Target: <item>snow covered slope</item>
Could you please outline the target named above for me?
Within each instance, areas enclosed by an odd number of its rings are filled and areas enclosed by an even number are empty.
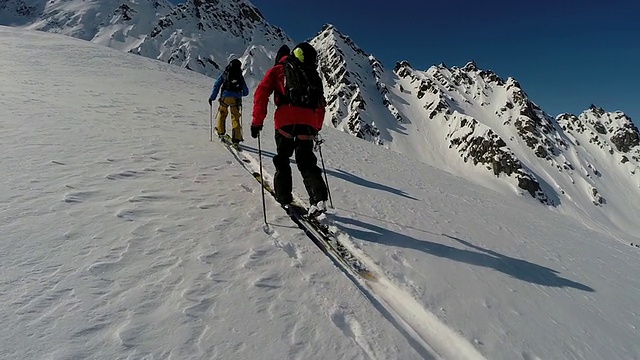
[[[0,25],[10,25],[63,34],[181,66],[209,76],[217,76],[232,58],[240,58],[246,61],[254,58],[273,58],[276,50],[284,43],[292,44],[291,39],[278,28],[268,23],[257,8],[245,0],[190,0],[178,5],[173,5],[165,0],[105,0],[95,1],[73,0],[0,0]]]
[[[208,110],[202,100],[209,92],[212,79],[180,68],[67,37],[0,27],[0,71],[5,75],[0,85],[0,170],[4,180],[0,186],[0,324],[0,359],[184,359],[391,358],[418,359],[422,357],[399,331],[368,302],[272,201],[267,210],[277,232],[272,237],[261,231],[260,189],[219,143],[209,143]]]
[[[336,209],[328,218],[346,234],[342,240],[383,277],[367,298],[294,225],[271,198],[267,198],[267,216],[274,233],[263,233],[260,190],[255,181],[218,142],[209,143],[209,111],[201,100],[208,95],[211,79],[183,69],[70,38],[0,27],[0,71],[5,74],[0,85],[0,170],[5,180],[0,188],[0,300],[1,304],[0,357],[8,359],[132,358],[403,359],[640,359],[640,278],[639,249],[616,242],[568,216],[548,211],[538,203],[495,192],[409,157],[327,128],[323,153]],[[262,139],[265,172],[273,175],[273,129],[266,125]],[[247,136],[244,151],[257,161],[256,142]],[[598,116],[608,133],[622,118]],[[303,182],[296,173],[293,187],[302,196]]]
[[[578,117],[566,114],[554,119],[532,102],[514,78],[503,79],[493,72],[479,69],[473,61],[462,67],[433,66],[426,71],[414,70],[407,61],[397,63],[393,72],[385,70],[382,64],[329,24],[311,42],[319,49],[330,113],[324,122],[359,137],[398,151],[502,193],[516,193],[532,197],[558,211],[569,214],[606,234],[616,234],[622,239],[637,241],[640,236],[640,210],[635,204],[640,203],[639,131],[622,112],[610,113],[594,107]]]

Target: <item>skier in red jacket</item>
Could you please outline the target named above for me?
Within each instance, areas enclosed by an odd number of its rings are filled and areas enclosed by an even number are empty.
[[[317,71],[317,51],[307,42],[296,45],[291,55],[282,56],[273,68],[269,69],[255,91],[251,136],[257,138],[263,126],[270,95],[274,93],[274,100],[276,107],[274,119],[277,153],[273,159],[276,170],[274,181],[274,188],[277,202],[285,205],[292,202],[292,178],[289,159],[295,152],[295,158],[310,200],[309,214],[316,215],[326,211],[327,189],[321,170],[317,165],[317,159],[313,152],[314,140],[323,123],[326,103],[324,99],[322,81]]]

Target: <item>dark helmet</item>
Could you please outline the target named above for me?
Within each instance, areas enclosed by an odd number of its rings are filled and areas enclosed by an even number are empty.
[[[233,59],[229,64],[229,68],[232,69],[241,69],[241,67],[242,65],[240,60],[238,59]]]
[[[291,52],[289,46],[285,45],[282,45],[278,51],[275,58],[275,63],[278,64],[282,58],[283,57],[290,54]]]
[[[308,42],[304,42],[297,45],[294,49],[292,53],[297,58],[302,62],[306,64],[313,65],[317,65],[317,52]]]

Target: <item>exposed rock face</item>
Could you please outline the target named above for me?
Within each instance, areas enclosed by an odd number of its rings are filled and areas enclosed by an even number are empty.
[[[456,67],[449,69],[443,64],[432,67],[425,72],[416,71],[406,62],[396,63],[394,71],[397,76],[410,82],[415,87],[415,97],[426,111],[429,120],[438,120],[450,129],[445,138],[449,143],[448,148],[456,150],[464,162],[468,162],[485,167],[497,177],[505,176],[513,178],[517,186],[545,204],[554,205],[553,201],[542,189],[535,175],[520,161],[515,153],[500,134],[507,133],[516,134],[537,157],[551,160],[552,155],[559,152],[558,147],[565,144],[554,141],[560,137],[555,131],[553,120],[549,117],[536,105],[530,102],[515,80],[509,79],[505,81],[492,72],[479,69],[473,61],[460,68]],[[471,116],[465,114],[466,110],[473,107],[480,108],[495,108],[493,115],[495,121],[499,121],[500,127],[510,127],[512,131],[499,131]],[[497,90],[505,93],[507,100],[501,105],[494,102],[489,95]]]
[[[640,143],[640,138],[638,133],[638,129],[633,123],[628,123],[619,128],[616,129],[614,134],[610,138],[611,142],[615,145],[617,150],[624,153],[631,151],[631,149],[639,145]]]
[[[377,83],[385,84],[381,92],[390,101],[384,103],[387,111],[404,130],[405,124],[416,128],[415,133],[408,133],[406,138],[423,138],[431,149],[448,149],[457,153],[462,163],[485,168],[495,177],[511,183],[545,204],[555,206],[560,204],[563,196],[582,196],[598,207],[608,204],[602,189],[602,178],[608,176],[600,170],[604,165],[592,159],[613,157],[618,164],[626,166],[628,174],[634,175],[638,168],[640,136],[630,119],[621,113],[611,113],[594,106],[580,116],[564,114],[555,119],[544,112],[538,105],[531,101],[518,82],[512,78],[503,79],[491,71],[481,69],[472,61],[463,66],[449,68],[444,64],[433,66],[425,71],[414,70],[406,60],[395,63],[392,76],[385,72],[381,64],[376,63],[375,82],[358,81],[358,89],[363,92],[373,93],[364,87]],[[344,113],[333,113],[333,123],[339,123],[344,117]],[[378,132],[383,133],[393,124],[387,121],[387,128],[378,126]],[[442,162],[445,168],[456,168],[449,162]],[[350,64],[343,61],[340,68],[348,68]],[[337,93],[338,98],[332,101],[340,101],[342,93]],[[336,60],[330,57],[326,61],[330,64]],[[428,156],[437,160],[437,154]]]
[[[475,165],[482,165],[492,172],[497,177],[504,175],[515,178],[517,182],[517,186],[526,191],[533,197],[546,204],[553,205],[553,203],[542,190],[534,174],[527,170],[514,153],[506,146],[506,142],[492,130],[472,118],[463,117],[459,123],[451,127],[456,130],[448,134],[449,147],[458,151],[464,162],[471,162]],[[454,117],[450,121],[457,122],[460,117]]]
[[[381,134],[380,126],[387,128],[387,123],[400,124],[408,122],[395,105],[393,95],[390,91],[389,76],[380,61],[360,48],[348,37],[344,35],[331,25],[325,25],[320,33],[309,42],[318,50],[319,56],[320,70],[323,75],[328,105],[329,123],[336,128],[346,131],[360,138],[374,142],[381,145],[390,140],[389,136]]]
[[[557,120],[563,130],[572,135],[587,135],[590,143],[607,152],[613,154],[615,150],[624,154],[624,162],[629,161],[629,157],[637,159],[640,142],[640,133],[638,129],[628,117],[623,112],[607,112],[603,109],[592,105],[589,109],[578,116],[570,114],[562,114],[558,116]]]
[[[318,50],[320,69],[325,86],[325,94],[327,101],[327,108],[331,123],[334,127],[343,129],[357,137],[378,143],[382,143],[379,137],[380,133],[374,123],[363,118],[369,106],[363,95],[367,90],[368,71],[375,75],[376,69],[380,67],[376,59],[371,57],[353,43],[351,39],[343,35],[330,25],[325,25],[320,33],[309,42]],[[381,91],[385,91],[383,85],[376,83],[376,85]],[[356,72],[352,67],[357,68]]]
[[[0,0],[0,11],[3,15],[5,20],[0,22],[3,25],[21,25],[35,18],[40,10],[42,6],[38,6],[26,3],[22,0]]]

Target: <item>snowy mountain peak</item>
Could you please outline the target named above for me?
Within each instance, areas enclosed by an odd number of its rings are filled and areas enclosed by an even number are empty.
[[[138,54],[181,66],[211,76],[216,76],[231,58],[242,58],[246,61],[254,62],[248,58],[255,56],[269,58],[283,43],[292,44],[291,39],[279,28],[268,23],[258,9],[245,0],[190,0],[177,6],[169,13],[158,20],[156,25],[142,43],[131,51]]]
[[[180,4],[169,14],[165,18],[165,23],[169,21],[179,21],[182,19],[190,20],[190,17],[197,20],[196,26],[198,30],[205,31],[209,29],[216,29],[223,32],[229,32],[235,36],[251,40],[251,36],[257,35],[257,32],[264,31],[267,37],[272,36],[281,37],[285,35],[281,29],[267,23],[260,11],[254,6],[248,2],[243,0],[228,0],[224,1],[216,0],[189,0]],[[158,32],[163,31],[163,26],[159,25]]]
[[[111,47],[167,62],[215,77],[231,58],[241,58],[246,61],[253,62],[250,58],[254,55],[260,58],[270,58],[282,43],[292,44],[292,40],[279,28],[268,23],[259,10],[248,1],[240,0],[189,0],[176,6],[165,0],[107,0],[96,2],[86,2],[82,0],[67,0],[35,1],[33,6],[26,6],[23,0],[0,0],[0,8],[6,10],[0,16],[0,24],[15,25],[43,31],[61,33]]]
[[[589,142],[598,144],[601,149],[611,152],[612,148],[621,153],[634,155],[633,153],[637,152],[640,144],[640,134],[638,129],[629,117],[622,112],[618,111],[614,112],[608,112],[601,108],[591,104],[591,107],[578,116],[570,114],[560,114],[557,119],[563,129],[574,136],[585,134],[590,136]]]
[[[475,62],[476,61],[470,61],[461,69],[466,72],[478,71],[478,68]]]
[[[394,72],[398,72],[402,70],[401,69],[407,68],[409,70],[413,70],[413,68],[410,63],[406,60],[403,60],[395,63]]]
[[[320,70],[323,75],[327,100],[328,120],[332,126],[350,133],[360,138],[365,139],[381,144],[380,133],[376,124],[387,120],[394,111],[393,106],[387,96],[388,91],[387,86],[383,81],[384,69],[380,61],[368,54],[354,43],[349,37],[342,34],[332,25],[325,25],[321,32],[309,41],[318,51]],[[379,107],[383,107],[388,109],[385,113],[377,114],[372,111]],[[399,121],[393,118],[392,122]],[[385,117],[380,119],[377,115]]]
[[[592,111],[600,115],[604,115],[605,114],[605,110],[593,104],[591,104],[587,111]]]
[[[151,29],[157,17],[167,13],[173,6],[166,0],[108,0],[92,2],[87,2],[80,0],[68,0],[30,1],[28,5],[24,0],[1,0],[0,7],[5,10],[0,15],[0,24],[23,26],[32,29],[58,33],[90,41],[96,42],[122,50]]]
[[[544,158],[553,150],[553,141],[548,140],[546,135],[552,127],[547,116],[534,104],[530,102],[525,94],[514,79],[503,80],[492,72],[479,69],[475,63],[468,63],[462,68],[454,66],[449,68],[444,65],[433,66],[425,72],[413,71],[395,72],[399,77],[404,78],[414,85],[416,98],[421,100],[429,118],[449,129],[444,136],[446,146],[450,149],[455,150],[465,163],[469,162],[484,167],[497,177],[513,178],[517,186],[542,202],[550,205],[555,204],[555,200],[545,192],[537,178],[520,159],[509,143],[514,142],[518,144],[522,141],[529,151],[536,151],[536,156]],[[441,141],[444,139],[430,139],[430,141]]]
[[[343,34],[333,25],[329,24],[325,24],[319,34],[314,38],[327,39],[331,39],[328,41],[333,41],[335,46],[346,46],[350,47],[353,51],[361,55],[368,57],[369,55],[363,50],[349,37]]]

